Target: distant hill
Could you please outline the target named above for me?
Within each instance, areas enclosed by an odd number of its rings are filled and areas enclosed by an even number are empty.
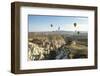
[[[88,33],[83,31],[82,32],[81,30],[79,35],[75,32],[71,31],[46,31],[42,32],[30,32],[28,33],[29,37],[32,35],[59,35],[57,34],[61,35],[65,35],[69,37],[75,35],[73,36],[82,36],[87,37],[88,35]]]

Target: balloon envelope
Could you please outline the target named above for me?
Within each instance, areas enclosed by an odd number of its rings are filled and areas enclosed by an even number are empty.
[[[78,24],[74,23],[74,27],[78,26],[76,25]]]
[[[51,26],[52,27],[53,27],[52,23]]]
[[[78,30],[77,34],[79,35],[80,33]]]

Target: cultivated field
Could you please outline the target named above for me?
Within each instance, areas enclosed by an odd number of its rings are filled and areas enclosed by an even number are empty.
[[[88,38],[87,40],[88,35],[87,32],[80,32],[80,34],[77,34],[71,31],[55,31],[49,32],[49,31],[47,32],[29,32],[28,35],[28,60],[49,60],[64,59],[72,59],[87,58],[88,56]]]

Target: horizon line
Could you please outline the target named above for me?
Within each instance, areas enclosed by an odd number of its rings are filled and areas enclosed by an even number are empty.
[[[61,31],[66,32],[76,32],[74,31],[67,31],[63,30],[57,31],[59,30],[55,31],[27,31],[30,32],[63,32]],[[78,31],[81,32],[89,32],[87,31]]]

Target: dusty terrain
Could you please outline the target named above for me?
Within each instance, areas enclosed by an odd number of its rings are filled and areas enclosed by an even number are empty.
[[[47,60],[62,59],[71,59],[86,58],[88,57],[88,46],[87,33],[85,32],[80,32],[80,34],[76,34],[70,31],[55,31],[51,32],[29,32],[28,37],[28,60]]]

